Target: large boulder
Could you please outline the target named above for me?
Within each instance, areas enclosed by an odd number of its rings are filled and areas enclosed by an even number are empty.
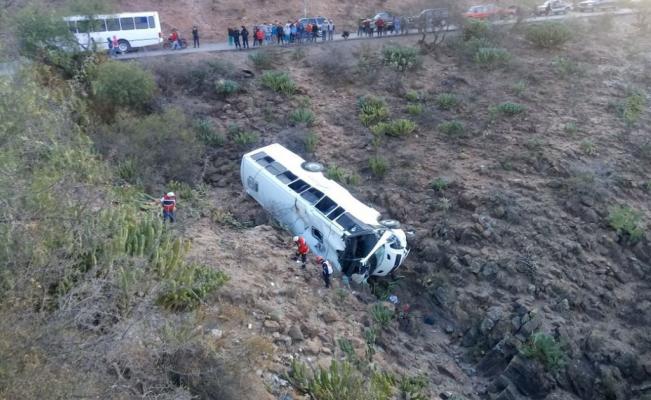
[[[511,361],[502,376],[513,384],[518,390],[522,394],[532,399],[544,399],[556,386],[555,382],[545,370],[542,364],[537,361],[525,358],[520,356],[516,356]]]
[[[488,377],[495,376],[502,372],[507,366],[512,359],[518,352],[519,341],[509,335],[499,342],[489,351],[486,354],[479,362],[477,366],[478,371],[483,375]]]
[[[595,399],[595,387],[597,376],[591,364],[587,360],[581,359],[570,360],[567,366],[566,373],[567,379],[570,387],[567,389],[572,391],[582,399],[586,400]]]

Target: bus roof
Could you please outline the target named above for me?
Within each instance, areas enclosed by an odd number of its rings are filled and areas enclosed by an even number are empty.
[[[124,18],[133,17],[137,17],[145,15],[148,16],[158,15],[158,12],[154,11],[143,11],[141,12],[137,12],[117,13],[113,14],[93,15],[92,17],[96,19],[119,18],[126,17]],[[89,16],[77,15],[75,16],[68,16],[64,17],[64,20],[68,21],[87,20]]]
[[[379,227],[379,223],[380,213],[374,209],[357,200],[350,192],[336,182],[327,178],[320,172],[311,172],[303,169],[302,164],[306,161],[281,145],[276,143],[262,148],[257,149],[244,155],[244,157],[249,157],[260,152],[264,152],[308,184],[322,192],[332,200],[339,206],[344,208],[348,213],[361,222],[372,227]]]

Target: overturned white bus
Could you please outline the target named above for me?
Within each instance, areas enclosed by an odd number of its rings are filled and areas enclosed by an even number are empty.
[[[327,259],[344,274],[359,282],[364,281],[370,276],[386,276],[400,266],[409,253],[405,233],[394,220],[380,220],[380,213],[357,200],[343,187],[323,175],[320,164],[308,162],[279,144],[273,144],[245,154],[242,159],[241,178],[247,193],[263,206],[270,214],[295,235],[303,235],[312,252]]]

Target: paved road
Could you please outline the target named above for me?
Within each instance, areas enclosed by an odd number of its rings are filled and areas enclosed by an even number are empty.
[[[139,51],[117,56],[118,60],[123,60],[143,58],[179,55],[212,52],[237,51],[233,46],[229,46],[227,42],[213,43],[203,44],[200,48],[196,49],[190,47],[183,50],[178,50],[148,49],[144,48]],[[614,12],[572,13],[565,15],[534,17],[527,18],[524,22],[531,23],[554,20],[587,18],[610,14],[617,16],[625,16],[633,14],[633,10],[627,9],[621,9]],[[381,38],[374,37],[370,38],[364,35],[358,37],[356,32],[351,32],[351,37],[347,40],[376,40]],[[501,21],[494,24],[499,25],[505,25],[512,24],[514,21]],[[390,39],[401,36],[393,35],[387,35],[380,39]],[[337,34],[333,41],[342,41],[341,35]],[[456,31],[459,27],[449,26],[448,31]],[[408,35],[418,35],[417,30],[411,30]],[[251,47],[250,51],[258,48]],[[320,39],[317,43],[323,43]],[[288,47],[296,46],[295,44]]]
[[[202,45],[199,49],[190,48],[183,50],[179,50],[145,49],[140,49],[140,51],[118,56],[117,60],[139,59],[140,58],[170,56],[177,56],[189,54],[213,52],[236,51],[233,47],[229,46],[228,43],[210,43]],[[625,16],[634,14],[634,11],[629,9],[621,9],[611,13],[605,12],[583,13],[572,13],[565,15],[542,17],[532,17],[525,20],[526,23],[532,23],[544,21],[569,19],[576,18],[589,18],[609,14],[616,16]],[[19,68],[22,63],[18,61],[7,63],[0,63],[0,76],[7,75],[12,75]],[[370,38],[365,35],[358,37],[354,31],[348,40],[378,40],[378,37]],[[514,21],[501,21],[495,23],[499,25],[505,25],[512,24]],[[387,35],[381,39],[389,39],[401,36],[391,35]],[[449,30],[455,32],[458,28],[450,25]],[[343,40],[338,33],[334,40],[339,41]],[[408,35],[418,35],[416,30],[412,30]],[[251,47],[251,51],[255,50]]]

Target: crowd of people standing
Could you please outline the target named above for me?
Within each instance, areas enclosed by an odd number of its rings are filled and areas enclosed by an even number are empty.
[[[403,17],[393,17],[391,20],[387,21],[382,18],[379,18],[375,20],[369,19],[361,20],[358,26],[357,36],[360,37],[364,36],[371,37],[376,36],[381,37],[390,34],[401,35],[409,33],[410,23],[409,18]]]
[[[310,23],[305,23],[298,21],[289,21],[284,24],[277,22],[272,24],[266,23],[254,26],[252,34],[244,25],[239,28],[228,28],[229,45],[234,46],[238,49],[249,49],[249,37],[253,35],[253,47],[260,47],[264,45],[276,44],[283,45],[297,43],[304,43],[315,42],[320,38],[322,41],[333,40],[335,32],[335,25],[332,20],[325,20],[321,25]]]

